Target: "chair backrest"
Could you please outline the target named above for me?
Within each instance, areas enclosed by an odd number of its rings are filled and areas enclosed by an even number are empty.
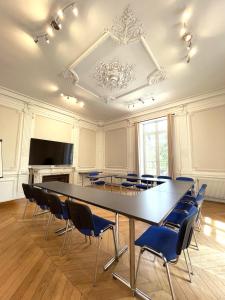
[[[62,215],[63,213],[60,197],[59,199],[58,195],[51,193],[44,192],[45,199],[46,199],[51,213],[55,215]]]
[[[198,192],[198,195],[202,195],[201,196],[205,197],[206,187],[207,189],[207,184],[202,184],[202,185]]]
[[[31,185],[24,183],[23,182],[22,186],[24,194],[26,198],[27,199],[31,201],[33,200],[33,187]]]
[[[97,171],[93,171],[91,172],[87,175],[92,176],[94,176],[92,177],[99,175],[99,172]],[[89,178],[90,181],[94,181],[98,180],[98,178]]]
[[[154,178],[154,176],[153,175],[143,174],[142,177]],[[145,180],[141,180],[142,183],[146,184],[149,182]]]
[[[42,206],[48,206],[48,204],[44,191],[41,189],[36,187],[32,187],[33,191],[33,197],[34,199],[37,204],[37,205]]]
[[[69,200],[66,200],[66,203],[68,207],[69,213],[69,217],[72,221],[76,228],[80,231],[83,229],[87,229],[91,231],[94,231],[94,225],[92,213],[89,207],[86,205]]]
[[[187,217],[184,219],[180,227],[178,235],[178,239],[177,243],[176,252],[179,256],[183,250],[189,247],[191,240],[194,228],[195,221],[197,217],[198,213],[198,210],[196,206],[192,206]]]
[[[171,179],[172,181],[172,177],[168,176],[160,175],[156,177],[159,179]]]
[[[180,176],[181,177],[176,177],[176,180],[181,181],[187,181],[194,182],[194,179],[190,177],[186,177]]]
[[[134,173],[128,173],[127,176],[132,177],[138,177],[138,175]],[[134,179],[127,179],[127,181],[131,182],[135,182],[138,180]]]
[[[95,171],[91,172],[87,175],[91,176],[95,176],[99,175],[99,172],[98,171]]]

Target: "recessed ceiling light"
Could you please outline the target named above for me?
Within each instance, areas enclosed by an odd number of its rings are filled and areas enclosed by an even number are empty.
[[[84,106],[84,102],[80,101],[82,102],[79,102],[79,105],[82,109]]]

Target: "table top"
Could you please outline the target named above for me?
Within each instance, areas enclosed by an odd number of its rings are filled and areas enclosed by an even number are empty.
[[[162,184],[132,196],[120,194],[119,193],[96,189],[91,187],[82,187],[77,185],[55,181],[53,182],[38,183],[33,185],[65,196],[82,201],[89,204],[123,215],[129,218],[133,218],[150,224],[161,225],[166,216],[173,210],[178,202],[191,187],[192,183],[169,180]]]
[[[120,175],[116,175],[115,178],[119,178],[129,180],[135,180],[137,181],[142,180],[154,182],[165,182],[169,180],[170,182],[170,179],[166,179],[151,177],[134,176]]]

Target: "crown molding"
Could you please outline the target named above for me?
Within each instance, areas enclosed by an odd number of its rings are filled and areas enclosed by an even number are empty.
[[[50,104],[43,100],[36,99],[32,97],[23,94],[4,87],[0,85],[0,96],[5,96],[16,101],[20,101],[22,103],[20,104],[25,104],[28,106],[30,105],[39,107],[40,108],[49,110],[56,113],[70,117],[74,119],[81,120],[87,123],[95,125],[99,126],[98,125],[97,121],[91,120],[86,118],[71,111],[52,104]]]
[[[205,100],[218,96],[225,95],[225,88],[221,89],[220,89],[201,94],[183,98],[179,99],[176,100],[168,104],[160,104],[146,110],[146,109],[135,113],[125,114],[124,116],[114,120],[112,120],[108,122],[104,122],[104,126],[106,126],[119,122],[126,120],[130,120],[133,119],[154,113],[160,112],[168,110],[173,110],[173,113],[181,111],[183,111],[185,106],[192,103]]]

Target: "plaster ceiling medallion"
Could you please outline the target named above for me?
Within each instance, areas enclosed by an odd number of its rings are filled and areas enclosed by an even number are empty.
[[[155,70],[151,73],[149,74],[147,78],[148,82],[148,83],[150,86],[159,84],[160,82],[165,80],[166,78],[166,73],[163,68],[162,68]]]
[[[126,63],[127,64],[121,64],[117,58],[114,59],[108,63],[100,62],[96,67],[95,74],[94,72],[93,76],[99,86],[105,88],[112,90],[117,89],[125,89],[127,88],[129,83],[135,79],[134,74],[134,65]]]
[[[106,31],[83,53],[68,67],[64,73],[64,77],[74,84],[84,92],[90,95],[96,101],[108,104],[127,106],[127,101],[135,101],[140,98],[145,94],[153,91],[159,83],[166,79],[166,72],[155,57],[148,41],[144,38],[142,26],[128,5],[117,21],[110,30]]]
[[[77,74],[72,72],[68,69],[66,70],[62,73],[62,74],[64,78],[72,82],[72,84],[76,85],[79,81],[79,78]]]
[[[143,35],[143,26],[140,22],[136,17],[129,5],[124,9],[124,10],[121,16],[115,20],[114,25],[111,27],[110,32],[117,38],[120,43],[125,44],[131,43],[140,40]]]

